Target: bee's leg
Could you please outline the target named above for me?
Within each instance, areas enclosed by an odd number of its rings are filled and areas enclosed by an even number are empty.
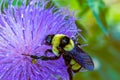
[[[49,51],[50,52],[52,53],[52,50],[51,49],[47,49],[45,52],[46,57]]]
[[[67,71],[69,75],[69,80],[73,80],[73,77],[72,70],[71,66],[68,66]]]
[[[59,58],[60,58],[60,54],[59,56],[49,56],[51,57],[46,56],[42,56],[30,55],[31,58],[35,59],[48,60],[55,60]]]
[[[44,60],[55,60],[60,58],[60,54],[59,56],[49,56],[51,57],[45,56],[40,56],[39,59]]]
[[[36,59],[40,59],[40,56],[32,55],[30,55],[31,58]]]

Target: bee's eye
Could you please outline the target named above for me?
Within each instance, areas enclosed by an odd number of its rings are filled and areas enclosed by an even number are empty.
[[[46,38],[46,42],[49,43],[51,42],[51,36],[49,36]]]
[[[54,35],[48,35],[45,40],[47,41],[45,42],[49,45],[51,45],[51,42]]]

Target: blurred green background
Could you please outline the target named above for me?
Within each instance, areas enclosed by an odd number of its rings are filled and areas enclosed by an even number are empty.
[[[69,10],[75,12],[75,16],[78,20],[76,22],[77,26],[83,31],[81,33],[86,40],[84,40],[80,39],[80,43],[84,44],[88,44],[88,46],[82,48],[92,57],[95,64],[95,70],[91,72],[91,71],[84,72],[80,72],[76,74],[75,73],[74,80],[120,80],[120,58],[120,0],[53,0],[54,5],[55,5],[58,7],[68,7]],[[20,6],[22,0],[14,0],[13,5],[18,5]],[[7,6],[7,2],[3,4],[1,0],[0,3],[1,7]],[[5,0],[7,1],[9,0]]]
[[[91,72],[92,71],[85,72],[81,72],[77,73],[74,77],[74,80],[120,80],[120,41],[120,0],[54,0],[54,3],[59,7],[65,7],[67,6],[70,10],[75,12],[75,16],[79,19],[76,21],[77,26],[83,31],[81,33],[86,40],[84,41],[82,40],[79,42],[88,44],[88,46],[82,48],[92,57],[95,64],[95,70]]]

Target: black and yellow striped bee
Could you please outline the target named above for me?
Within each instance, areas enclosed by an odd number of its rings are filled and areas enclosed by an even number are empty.
[[[59,59],[62,54],[62,56],[63,58],[67,67],[67,70],[69,75],[69,79],[72,80],[73,78],[73,73],[72,75],[73,71],[75,73],[83,69],[86,70],[90,70],[90,71],[94,69],[94,64],[90,56],[82,50],[76,42],[74,42],[74,40],[63,34],[54,34],[56,35],[52,34],[54,35],[48,35],[45,40],[45,42],[47,45],[51,45],[52,47],[52,51],[51,49],[47,49],[45,53],[46,55],[49,52],[53,52],[55,56],[43,56],[29,55],[30,57],[34,59],[49,60],[54,60]]]

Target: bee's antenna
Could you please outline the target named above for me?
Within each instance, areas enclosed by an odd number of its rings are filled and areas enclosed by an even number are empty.
[[[28,56],[32,56],[28,54],[23,54],[21,55]]]
[[[35,55],[23,54],[21,55],[32,57],[30,58],[36,59],[40,59],[41,57]]]
[[[35,60],[39,57],[27,54],[22,54],[22,55],[31,57],[32,58],[32,62],[33,64],[37,63],[37,60]]]

